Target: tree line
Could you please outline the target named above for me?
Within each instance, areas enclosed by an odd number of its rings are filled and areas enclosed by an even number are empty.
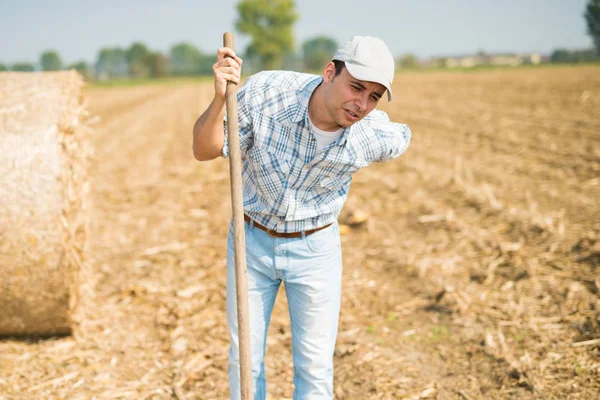
[[[157,78],[169,76],[185,76],[212,75],[212,67],[216,59],[216,53],[205,53],[192,44],[187,42],[178,43],[172,46],[167,54],[151,50],[143,42],[134,42],[128,48],[114,47],[101,48],[97,55],[95,63],[91,64],[83,60],[70,64],[65,64],[57,51],[53,50],[44,51],[40,56],[37,64],[32,62],[20,62],[10,65],[0,64],[0,71],[18,71],[22,72],[45,71],[76,70],[88,79],[96,79],[100,80],[126,78]],[[302,55],[295,55],[290,51],[281,56],[269,55],[262,59],[257,54],[255,49],[251,45],[243,56],[245,63],[244,68],[250,67],[254,69],[264,68],[269,69],[289,67],[310,71],[318,70],[330,60],[339,45],[334,39],[324,36],[319,36],[302,42]]]
[[[237,32],[250,36],[251,41],[244,52],[239,52],[244,59],[244,68],[246,73],[264,69],[291,69],[309,71],[317,71],[330,61],[339,44],[335,40],[326,36],[316,36],[301,43],[301,54],[296,54],[293,27],[299,16],[293,0],[241,0],[237,5],[238,16],[235,25]],[[82,60],[69,65],[64,65],[58,51],[50,50],[41,53],[38,65],[30,62],[20,62],[9,66],[0,63],[0,71],[56,71],[66,69],[75,69],[88,79],[141,78],[156,78],[168,76],[212,75],[212,66],[216,58],[216,54],[206,53],[186,41],[173,45],[167,54],[151,50],[143,42],[134,42],[128,48],[110,47],[100,49],[93,66]],[[596,49],[584,50],[556,49],[550,57],[549,62],[572,63],[598,61],[600,53],[600,0],[588,0],[584,16],[589,33]],[[397,59],[398,67],[411,68],[420,66],[417,58],[411,54],[404,54]]]

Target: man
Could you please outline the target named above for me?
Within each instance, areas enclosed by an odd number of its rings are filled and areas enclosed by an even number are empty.
[[[322,76],[285,71],[265,71],[250,77],[237,93],[244,201],[253,386],[255,399],[266,399],[264,362],[266,337],[273,306],[281,281],[285,284],[291,322],[295,388],[294,399],[333,399],[333,355],[337,333],[341,293],[342,257],[337,219],[347,197],[353,173],[373,162],[390,160],[405,152],[412,136],[408,126],[390,121],[386,113],[374,109],[384,94],[391,101],[394,59],[384,42],[377,38],[355,36],[346,42],[324,68]],[[225,108],[226,81],[239,83],[242,60],[230,49],[221,48],[214,66],[215,95],[211,104],[194,125],[193,155],[201,161],[228,156]],[[230,332],[229,377],[231,398],[239,397],[239,361],[234,259],[232,229],[230,225],[227,262],[227,319]]]

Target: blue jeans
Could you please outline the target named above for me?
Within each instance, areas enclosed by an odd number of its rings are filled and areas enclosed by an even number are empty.
[[[288,302],[292,336],[292,350],[294,369],[294,400],[307,399],[316,400],[333,398],[333,355],[337,334],[341,294],[342,258],[338,222],[327,228],[302,238],[274,238],[251,224],[245,223],[251,356],[254,400],[266,399],[266,383],[264,361],[267,333],[273,307],[280,284],[284,281]],[[233,230],[230,224],[227,258],[227,319],[230,335],[230,346],[228,370],[231,399],[240,399],[240,379],[238,330],[235,279],[235,267],[233,243]]]

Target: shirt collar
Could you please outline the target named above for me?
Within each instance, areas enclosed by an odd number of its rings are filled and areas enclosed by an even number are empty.
[[[290,121],[296,123],[304,120],[307,115],[308,105],[311,96],[314,91],[324,79],[320,76],[318,76],[308,82],[302,89],[297,92],[297,107],[295,111],[291,116]]]
[[[294,113],[291,114],[290,118],[290,122],[295,123],[302,121],[304,122],[305,126],[309,126],[308,121],[308,105],[311,95],[323,80],[324,79],[320,76],[308,82],[305,87],[297,92],[297,108]],[[339,140],[338,145],[341,146],[345,145],[353,125],[350,127],[344,129]]]

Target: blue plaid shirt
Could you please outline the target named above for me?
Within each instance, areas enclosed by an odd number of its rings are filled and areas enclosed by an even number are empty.
[[[308,116],[308,102],[314,90],[322,81],[321,76],[285,71],[267,71],[251,76],[237,92],[240,146],[243,166],[242,172],[244,207],[246,214],[262,225],[279,232],[298,232],[316,228],[335,222],[347,198],[353,173],[373,162],[390,160],[406,152],[412,133],[407,125],[391,122],[384,111],[374,110],[361,120],[343,131],[340,137],[316,155],[317,142],[309,129]],[[223,149],[223,157],[228,157],[227,127],[225,122],[225,143]]]

